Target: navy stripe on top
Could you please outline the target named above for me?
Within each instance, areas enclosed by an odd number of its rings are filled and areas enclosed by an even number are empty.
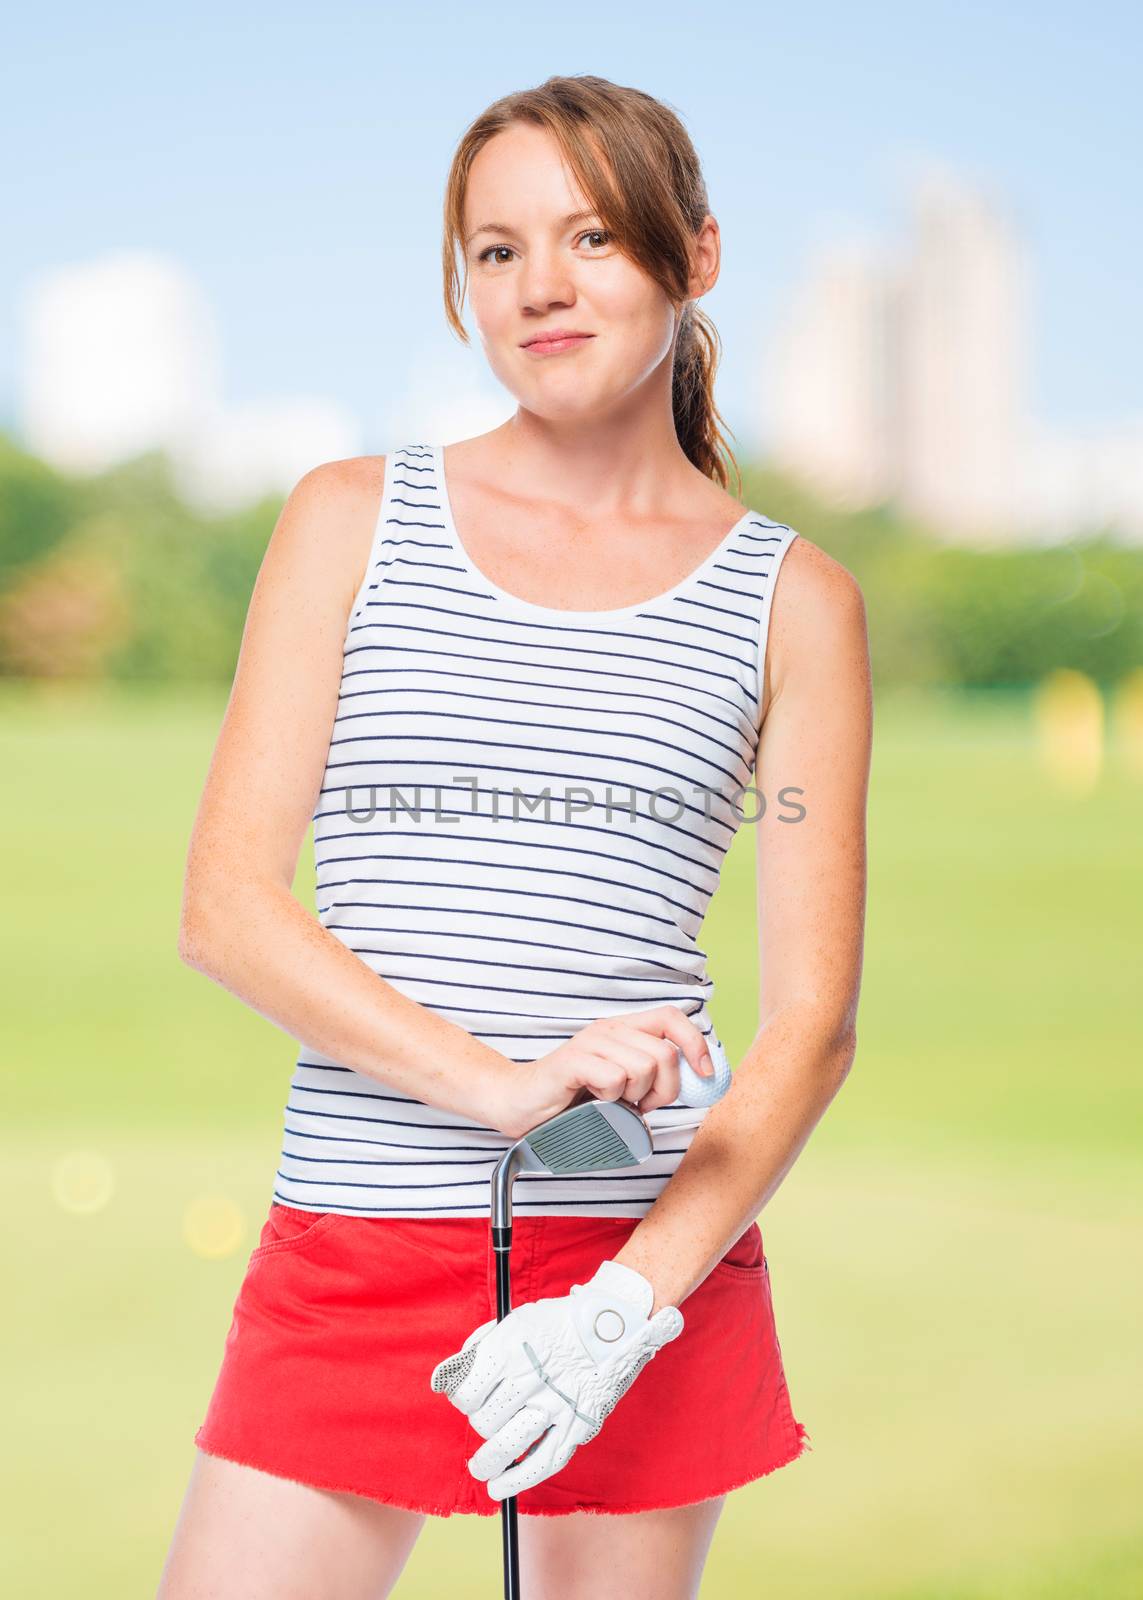
[[[503,591],[471,563],[452,517],[441,445],[415,445],[391,452],[367,570],[348,617],[338,707],[314,819],[317,913],[323,925],[400,992],[447,1017],[515,1062],[535,1061],[594,1019],[675,1003],[704,1033],[713,1056],[724,1053],[708,1011],[713,987],[697,937],[751,781],[760,729],[761,681],[775,577],[796,532],[748,509],[710,555],[670,591],[634,606],[583,612],[539,606]],[[290,1084],[274,1198],[289,1206],[367,1216],[483,1216],[489,1214],[491,1169],[510,1141],[499,1131],[417,1100],[303,1047]],[[648,1113],[655,1152],[631,1171],[561,1179],[527,1172],[516,1179],[512,1204],[518,1213],[639,1217],[646,1213],[677,1167],[707,1111],[678,1105]]]

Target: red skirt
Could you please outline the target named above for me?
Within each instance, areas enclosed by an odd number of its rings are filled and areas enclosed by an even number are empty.
[[[353,1493],[428,1515],[499,1515],[500,1507],[466,1465],[483,1441],[462,1412],[428,1386],[432,1368],[496,1313],[495,1271],[488,1218],[374,1218],[302,1210],[273,1203],[239,1290],[216,1384],[194,1443],[204,1452],[323,1489]],[[805,1427],[793,1416],[775,1325],[769,1271],[756,1221],[681,1305],[685,1328],[648,1363],[593,1440],[580,1447],[560,1471],[517,1496],[518,1514],[634,1513],[683,1505],[722,1495],[789,1463],[811,1446]],[[516,1215],[511,1254],[512,1304],[565,1294],[618,1252],[638,1224],[639,1218]]]

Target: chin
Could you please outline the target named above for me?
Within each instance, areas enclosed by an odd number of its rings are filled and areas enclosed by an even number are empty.
[[[529,396],[517,396],[520,405],[536,416],[547,422],[560,423],[587,421],[606,412],[608,403],[604,400],[590,399],[579,393],[566,396],[566,402],[560,397],[544,394]]]
[[[604,411],[619,401],[630,389],[630,385],[601,382],[599,374],[587,374],[583,369],[575,370],[570,365],[561,373],[554,370],[528,374],[530,383],[516,382],[510,389],[521,403],[540,414],[569,417],[584,416]]]

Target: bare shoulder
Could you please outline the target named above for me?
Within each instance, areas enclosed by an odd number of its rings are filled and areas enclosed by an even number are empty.
[[[379,500],[384,481],[385,459],[384,455],[350,457],[321,463],[304,474],[290,492],[289,500],[304,503],[309,512],[320,515],[325,509],[341,514],[350,503]]]
[[[800,532],[787,550],[779,570],[772,604],[768,657],[769,675],[775,689],[801,662],[836,663],[842,660],[852,663],[854,653],[868,654],[866,607],[861,586],[850,570]]]
[[[280,514],[274,538],[295,549],[303,547],[298,559],[320,569],[324,585],[332,585],[345,600],[346,611],[364,576],[384,486],[385,456],[351,457],[324,462],[307,471],[292,487]]]
[[[772,600],[764,667],[763,703],[764,719],[785,685],[795,684],[810,694],[829,693],[840,679],[868,684],[871,674],[864,595],[855,576],[841,563],[800,532],[787,549],[779,568]]]

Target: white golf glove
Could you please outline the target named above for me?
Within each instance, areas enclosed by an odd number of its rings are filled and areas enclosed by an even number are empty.
[[[490,1496],[499,1501],[558,1473],[578,1447],[592,1439],[645,1364],[684,1329],[683,1315],[671,1305],[648,1317],[654,1301],[654,1287],[642,1274],[614,1260],[606,1260],[588,1283],[573,1285],[568,1295],[524,1303],[499,1322],[492,1320],[474,1330],[461,1349],[438,1364],[431,1375],[431,1389],[447,1395],[486,1440],[467,1464],[474,1478],[487,1483]],[[512,1465],[526,1449],[524,1460]]]

